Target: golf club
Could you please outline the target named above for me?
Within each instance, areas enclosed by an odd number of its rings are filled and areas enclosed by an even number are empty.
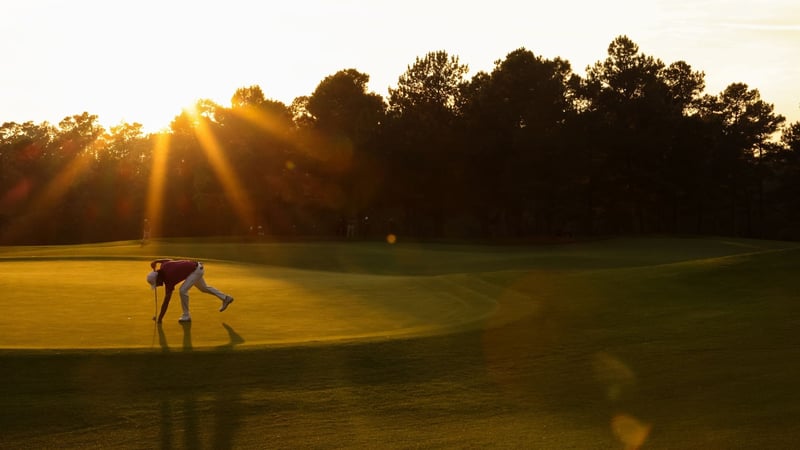
[[[157,289],[157,287],[156,286],[153,290],[154,294],[154,315],[152,319],[153,321],[157,321],[158,309]]]

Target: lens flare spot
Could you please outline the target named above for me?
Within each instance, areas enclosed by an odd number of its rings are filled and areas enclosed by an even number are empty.
[[[593,366],[595,376],[599,382],[603,384],[607,391],[607,395],[610,400],[619,400],[625,390],[633,387],[636,382],[636,375],[630,367],[616,357],[605,352],[601,352],[594,355]]]
[[[652,425],[644,423],[629,415],[625,414],[619,414],[612,418],[611,426],[614,434],[623,445],[626,450],[633,450],[641,448],[651,431]]]
[[[286,169],[290,170],[294,170],[296,167],[295,163],[293,161],[289,160],[287,160],[285,164]]]
[[[388,234],[386,238],[387,243],[391,244],[395,244],[397,240],[397,239],[396,235],[392,234]]]

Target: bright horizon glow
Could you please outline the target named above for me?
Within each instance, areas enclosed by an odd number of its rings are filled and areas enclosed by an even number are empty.
[[[86,112],[97,115],[106,129],[123,122],[143,124],[146,133],[165,128],[183,109],[205,98],[227,107],[237,88],[260,85],[266,97],[289,105],[295,97],[310,95],[325,77],[350,67],[370,76],[369,90],[388,98],[388,90],[417,58],[442,49],[470,67],[469,77],[480,71],[492,71],[495,62],[520,46],[546,58],[560,57],[570,62],[574,72],[584,76],[586,67],[606,58],[608,46],[616,36],[626,35],[639,45],[641,53],[661,59],[666,65],[679,60],[706,74],[706,94],[717,95],[731,83],[744,82],[790,122],[800,121],[800,3],[793,0],[614,0],[607,2],[583,1],[520,5],[517,1],[497,0],[485,8],[455,0],[390,2],[379,0],[301,0],[276,4],[267,2],[187,0],[154,1],[52,0],[8,0],[0,17],[0,50],[5,68],[0,73],[0,122],[57,122],[66,117]]]

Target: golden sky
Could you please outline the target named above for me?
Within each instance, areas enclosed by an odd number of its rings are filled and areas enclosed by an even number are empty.
[[[369,89],[385,97],[415,58],[442,49],[470,67],[470,77],[479,70],[491,71],[494,62],[521,46],[547,58],[559,56],[571,62],[574,72],[584,75],[586,66],[605,58],[608,45],[617,35],[628,35],[644,53],[669,63],[682,60],[706,74],[707,93],[716,95],[732,82],[745,82],[791,122],[800,121],[800,3],[796,0],[672,0],[542,1],[494,0],[490,2],[440,0],[298,0],[282,2],[231,0],[4,0],[0,21],[0,121],[60,121],[63,117],[89,111],[108,127],[123,121],[143,123],[149,132],[166,126],[182,109],[200,98],[209,98],[227,107],[236,88],[259,84],[267,97],[290,104],[295,97],[311,94],[322,79],[342,69],[353,68],[371,76]]]

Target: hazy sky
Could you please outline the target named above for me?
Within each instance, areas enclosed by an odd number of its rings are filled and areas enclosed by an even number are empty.
[[[204,97],[228,107],[235,89],[258,84],[267,97],[289,104],[295,97],[311,94],[322,78],[349,67],[370,75],[369,89],[385,97],[415,58],[442,49],[470,67],[469,77],[479,70],[491,71],[495,62],[521,46],[549,59],[558,56],[569,61],[574,71],[584,76],[586,66],[606,58],[608,44],[623,33],[639,45],[641,51],[668,64],[681,59],[706,75],[706,93],[716,95],[732,82],[745,82],[791,122],[800,121],[800,0],[618,0],[528,1],[496,0],[476,3],[462,0],[297,0],[282,2],[231,0],[4,0],[0,14],[0,122],[48,121],[56,124],[64,117],[86,111],[99,116],[101,123],[109,127],[122,121],[141,122],[149,132],[166,126],[185,107]]]

